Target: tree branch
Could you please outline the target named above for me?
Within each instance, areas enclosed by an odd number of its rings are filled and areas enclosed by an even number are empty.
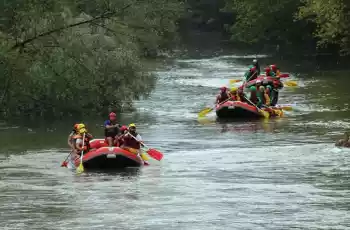
[[[11,48],[10,51],[14,50],[20,47],[24,47],[26,44],[31,42],[41,37],[42,37],[55,33],[59,32],[63,30],[81,25],[86,24],[102,19],[111,17],[121,13],[125,10],[133,5],[133,3],[131,3],[122,8],[120,11],[107,12],[97,17],[87,20],[81,22],[75,23],[65,26],[60,27],[43,33],[37,35],[31,38],[25,40],[19,43],[18,43]]]

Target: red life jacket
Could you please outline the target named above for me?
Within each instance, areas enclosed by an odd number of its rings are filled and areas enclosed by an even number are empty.
[[[217,97],[218,103],[220,103],[228,99],[229,97],[227,91],[223,93],[220,93]]]
[[[123,146],[136,149],[140,149],[140,143],[131,136],[130,135],[126,135],[125,137],[124,135],[123,142]],[[134,134],[130,134],[133,135],[135,137],[139,134],[135,133]]]

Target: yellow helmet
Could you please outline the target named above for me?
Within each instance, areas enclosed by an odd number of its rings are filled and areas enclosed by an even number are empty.
[[[235,92],[239,89],[236,87],[232,87],[231,90],[231,92]]]
[[[79,130],[85,128],[85,126],[82,122],[81,124],[78,124],[77,129]]]
[[[88,131],[84,128],[80,128],[82,129],[79,129],[79,133],[82,134],[87,132]]]
[[[136,125],[134,123],[130,123],[132,124],[129,124],[129,128],[132,127],[136,128]]]

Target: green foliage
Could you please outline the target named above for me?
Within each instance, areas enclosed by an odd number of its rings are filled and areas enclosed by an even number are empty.
[[[291,0],[280,1],[278,0],[227,0],[226,3],[225,10],[236,14],[236,21],[229,29],[232,34],[232,40],[242,42],[253,44],[258,43],[266,43],[283,45],[295,40],[294,33],[303,27],[303,24],[294,22],[293,16],[299,5],[299,1]]]
[[[181,16],[183,5],[174,0],[161,0],[137,1],[117,0],[103,1],[95,0],[69,1],[39,0],[13,0],[2,2],[3,6],[0,10],[5,19],[0,25],[0,79],[3,83],[0,87],[0,102],[3,109],[3,116],[25,115],[34,116],[45,116],[49,115],[60,116],[69,114],[73,115],[83,113],[91,114],[102,113],[112,109],[118,110],[131,108],[133,100],[148,95],[154,86],[155,77],[144,69],[143,57],[147,54],[171,47],[176,37],[176,22]]]
[[[320,0],[316,1],[310,0],[303,0],[304,5],[300,8],[296,18],[301,19],[305,19],[317,25],[317,28],[314,34],[318,39],[319,37],[318,44],[320,46],[324,46],[328,44],[336,44],[340,46],[342,52],[346,53],[350,53],[350,42],[349,38],[350,34],[350,19],[349,17],[350,5],[348,1],[342,0]]]
[[[249,44],[270,44],[295,47],[305,49],[314,46],[318,43],[318,48],[324,47],[328,44],[335,44],[339,46],[341,52],[349,53],[350,49],[350,19],[348,16],[350,9],[350,4],[345,0],[287,0],[283,1],[275,0],[226,0],[225,11],[230,12],[236,16],[236,21],[228,27],[232,35],[231,39],[236,42],[241,42]]]

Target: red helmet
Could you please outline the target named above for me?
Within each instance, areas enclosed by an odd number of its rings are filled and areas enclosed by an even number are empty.
[[[77,131],[78,129],[79,124],[75,124],[73,127],[73,130]]]
[[[265,70],[265,73],[270,73],[271,69],[268,67],[267,67],[263,70]]]
[[[128,127],[124,125],[120,128],[121,132],[128,130]]]
[[[112,111],[109,115],[109,117],[116,117],[116,114],[113,112]]]
[[[219,89],[222,91],[226,91],[227,89],[227,87],[225,86],[223,86]]]
[[[270,69],[275,72],[277,71],[277,66],[273,64],[274,65],[270,65]]]

